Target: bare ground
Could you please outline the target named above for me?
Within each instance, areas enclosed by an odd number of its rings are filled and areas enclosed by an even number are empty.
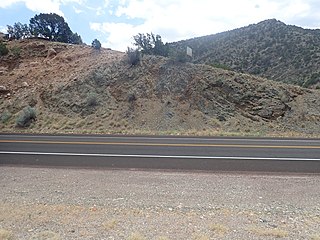
[[[56,169],[11,167],[1,166],[0,173],[0,239],[314,239],[320,239],[320,175],[286,175],[211,173],[140,171],[116,170]]]

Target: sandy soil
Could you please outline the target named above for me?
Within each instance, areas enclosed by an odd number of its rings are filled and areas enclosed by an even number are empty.
[[[320,175],[292,175],[288,176],[278,175],[175,172],[112,170],[62,169],[29,168],[1,166],[0,173],[0,239],[203,239],[320,239]]]

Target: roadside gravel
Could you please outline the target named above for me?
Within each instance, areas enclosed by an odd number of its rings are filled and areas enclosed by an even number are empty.
[[[320,175],[284,175],[188,172],[133,171],[123,170],[58,169],[50,168],[29,168],[1,166],[0,171],[0,239],[60,239],[203,239],[309,239],[316,240],[320,239]]]

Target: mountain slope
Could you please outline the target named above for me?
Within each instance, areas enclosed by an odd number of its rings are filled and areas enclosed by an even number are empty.
[[[301,85],[307,87],[312,87],[320,86],[320,30],[309,30],[294,26],[290,26],[274,19],[272,19],[227,32],[186,40],[171,44],[171,46],[178,48],[183,48],[187,46],[193,48],[194,58],[194,63],[203,63],[230,69],[241,72],[258,75],[272,80]]]
[[[129,66],[123,53],[103,49],[99,52],[87,46],[78,46],[34,40],[26,40],[18,42],[8,42],[9,48],[18,47],[22,50],[19,59],[8,56],[0,58],[0,83],[2,90],[0,94],[0,102],[1,116],[0,131],[24,131],[14,126],[23,108],[29,105],[37,110],[37,119],[31,125],[28,131],[43,132],[114,133],[141,133],[212,134],[224,134],[275,135],[320,135],[320,107],[318,103],[320,92],[275,82],[250,75],[227,71],[202,64],[176,63],[166,58],[151,56],[145,56],[139,66]]]

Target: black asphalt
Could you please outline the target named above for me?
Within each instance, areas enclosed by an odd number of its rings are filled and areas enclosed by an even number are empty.
[[[24,165],[70,167],[145,169],[190,170],[219,171],[241,171],[274,172],[320,173],[320,139],[259,138],[207,137],[135,136],[106,136],[68,135],[36,135],[0,134],[0,165]]]

